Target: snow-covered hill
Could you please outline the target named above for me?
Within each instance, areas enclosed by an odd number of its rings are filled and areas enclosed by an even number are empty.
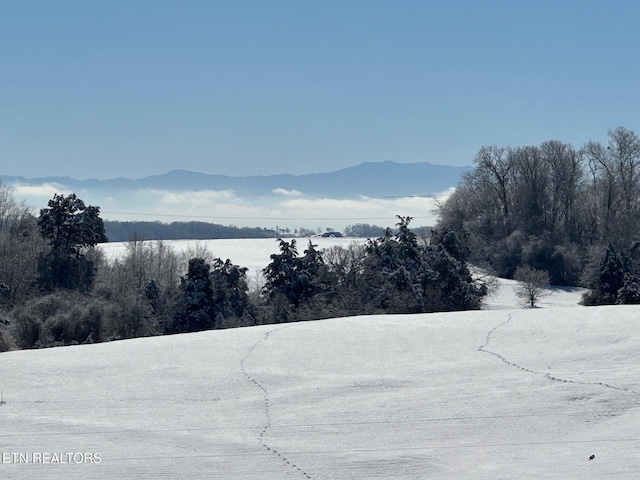
[[[461,313],[357,317],[170,336],[45,350],[12,352],[0,354],[0,386],[4,403],[0,405],[1,479],[68,478],[185,479],[506,479],[597,479],[634,478],[640,470],[640,348],[639,307],[586,308],[567,301],[567,291],[548,298],[542,309],[507,308],[510,286],[505,284],[493,301],[496,309]]]

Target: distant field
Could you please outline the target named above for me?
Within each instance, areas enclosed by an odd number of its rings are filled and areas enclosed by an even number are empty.
[[[163,243],[180,252],[192,249],[205,247],[215,256],[224,260],[229,259],[236,265],[248,268],[247,277],[251,279],[270,263],[270,255],[278,252],[278,240],[272,239],[225,239],[203,240],[178,240],[164,241]],[[302,255],[308,244],[309,240],[320,249],[328,248],[334,245],[340,245],[347,246],[353,242],[360,243],[366,242],[366,239],[358,238],[312,237],[314,238],[295,238],[299,254]],[[127,242],[112,242],[98,245],[108,258],[117,258],[125,255]],[[289,243],[292,239],[286,239]]]

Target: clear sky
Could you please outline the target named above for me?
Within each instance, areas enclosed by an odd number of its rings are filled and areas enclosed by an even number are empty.
[[[606,141],[606,131],[621,125],[640,133],[640,33],[640,1],[544,1],[265,0],[261,1],[168,0],[0,0],[0,174],[28,176],[67,175],[79,178],[141,177],[180,168],[208,173],[243,175],[329,171],[367,161],[427,162],[469,166],[481,145],[535,145],[554,138],[579,146],[590,139]]]

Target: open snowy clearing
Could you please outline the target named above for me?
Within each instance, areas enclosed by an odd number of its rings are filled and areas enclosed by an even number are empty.
[[[435,314],[357,317],[121,341],[112,343],[0,354],[0,385],[5,403],[0,405],[0,479],[128,478],[337,479],[599,479],[634,478],[640,470],[640,348],[640,308],[632,306],[590,308],[577,306],[580,291],[557,291],[534,310],[517,308],[511,282],[504,281],[484,311]]]

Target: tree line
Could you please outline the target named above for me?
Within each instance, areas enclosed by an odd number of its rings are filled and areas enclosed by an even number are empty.
[[[257,238],[272,238],[288,236],[314,236],[323,231],[334,231],[328,227],[324,229],[320,228],[312,229],[301,227],[292,230],[288,228],[280,229],[279,227],[269,228],[227,226],[200,221],[176,222],[165,223],[158,221],[124,221],[104,220],[105,231],[110,241],[115,242],[125,242],[133,238],[143,238],[147,240],[174,240],[193,239],[197,240],[214,239]],[[346,226],[343,232],[345,236],[354,237],[379,237],[385,229],[379,226],[360,223]]]
[[[608,144],[589,141],[580,150],[556,140],[525,147],[482,146],[474,160],[475,170],[466,174],[452,195],[440,207],[438,223],[427,238],[410,227],[411,217],[399,216],[395,229],[356,224],[348,230],[377,233],[365,243],[319,251],[312,241],[300,247],[295,239],[280,238],[263,275],[264,284],[250,287],[246,268],[216,257],[201,247],[180,254],[161,241],[149,242],[134,236],[128,243],[124,257],[107,259],[95,245],[108,239],[99,207],[87,205],[75,195],[55,195],[37,216],[14,198],[10,189],[0,186],[0,349],[44,347],[252,325],[310,320],[350,315],[447,311],[479,308],[490,286],[471,273],[470,263],[501,276],[548,280],[553,284],[589,287],[584,304],[640,303],[640,139],[631,131],[622,127],[608,132]],[[535,289],[522,294],[533,306]]]
[[[582,286],[591,288],[584,301],[589,304],[628,302],[638,276],[638,230],[640,226],[640,138],[629,129],[619,127],[608,132],[608,143],[589,141],[578,149],[559,141],[547,141],[538,146],[513,147],[485,146],[479,150],[474,160],[475,169],[464,175],[456,190],[440,207],[439,225],[451,225],[463,236],[471,252],[471,261],[501,276],[512,278],[518,267],[525,266],[549,272],[552,284]]]
[[[136,237],[152,240],[172,240],[193,239],[200,240],[216,238],[224,239],[239,238],[273,238],[277,232],[273,229],[253,227],[245,227],[227,226],[205,222],[197,221],[164,223],[157,221],[124,221],[104,220],[105,230],[110,242],[124,242]]]
[[[55,195],[36,216],[14,199],[9,189],[0,186],[0,350],[47,347],[263,324],[310,320],[348,315],[380,313],[411,313],[478,308],[488,288],[472,276],[467,264],[468,251],[454,230],[447,228],[435,233],[430,242],[418,236],[410,227],[411,217],[399,217],[395,230],[385,229],[380,236],[365,243],[321,251],[310,241],[300,254],[296,239],[278,239],[277,251],[263,272],[264,284],[250,289],[247,269],[216,257],[201,246],[179,254],[162,241],[144,241],[135,237],[126,243],[126,255],[116,259],[107,258],[95,245],[108,240],[99,207],[87,205],[75,195]]]

